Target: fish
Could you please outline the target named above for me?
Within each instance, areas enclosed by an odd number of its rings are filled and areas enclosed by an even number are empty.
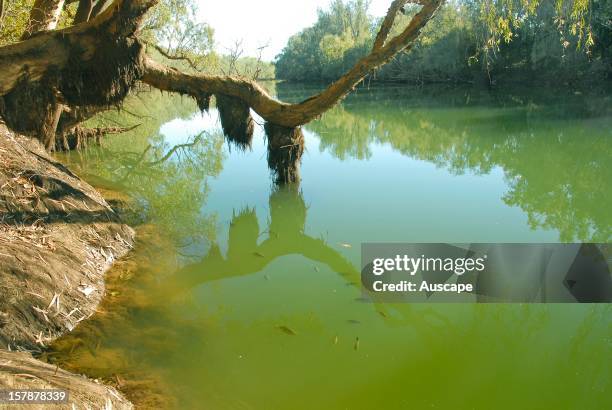
[[[359,336],[358,338],[357,336],[354,344],[354,349],[355,351],[359,350],[360,342]]]
[[[358,320],[352,319],[348,319],[347,322],[351,324],[360,324],[362,323]]]
[[[254,255],[260,257],[265,257],[265,255],[259,252],[254,252]]]
[[[382,311],[378,311],[379,315],[380,315],[385,318],[389,317],[388,316],[386,312]]]
[[[352,249],[352,245],[347,243],[340,243],[339,245],[344,248],[350,249],[351,247]]]
[[[336,335],[333,340],[334,345],[337,345],[339,341],[339,337]]]
[[[288,335],[292,335],[293,336],[297,335],[297,332],[287,326],[283,325],[281,325],[277,326],[277,330],[278,329],[284,333]]]

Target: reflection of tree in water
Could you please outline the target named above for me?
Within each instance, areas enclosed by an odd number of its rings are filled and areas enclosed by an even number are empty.
[[[143,93],[131,98],[124,111],[117,113],[109,113],[97,120],[99,125],[117,124],[124,126],[142,125],[130,132],[105,141],[102,147],[70,154],[68,158],[71,167],[97,187],[120,191],[129,195],[139,203],[137,215],[133,215],[129,223],[153,222],[161,227],[175,239],[183,241],[183,245],[212,238],[215,234],[215,219],[200,212],[209,194],[208,178],[219,174],[222,168],[223,154],[223,137],[220,131],[203,132],[177,145],[169,145],[160,133],[161,125],[177,117],[187,119],[192,117],[196,109],[193,103],[186,103],[175,97],[169,102],[155,93]]]
[[[499,166],[504,170],[510,188],[503,199],[509,205],[521,207],[528,214],[530,227],[560,230],[560,240],[607,241],[612,234],[612,217],[607,210],[611,208],[608,181],[612,180],[612,170],[609,166],[612,156],[610,114],[600,105],[574,101],[566,112],[557,106],[543,108],[534,103],[521,101],[492,108],[445,106],[425,110],[413,105],[408,101],[398,100],[374,105],[367,103],[360,104],[358,99],[333,110],[307,128],[317,133],[321,141],[321,149],[330,151],[339,158],[368,158],[371,154],[368,148],[374,143],[387,143],[396,151],[414,158],[431,162],[456,174],[468,172],[487,173]]]
[[[267,229],[261,231],[254,208],[246,208],[235,214],[230,224],[228,240],[228,249],[224,257],[218,245],[213,243],[208,253],[202,260],[184,267],[171,277],[172,285],[168,285],[168,289],[186,290],[203,283],[251,274],[259,272],[276,259],[288,255],[301,255],[309,259],[326,265],[336,272],[346,277],[355,283],[359,283],[359,273],[350,262],[323,240],[308,236],[304,231],[306,222],[307,208],[298,187],[294,184],[275,188],[269,199],[270,221]],[[267,238],[260,242],[261,235],[267,235]]]

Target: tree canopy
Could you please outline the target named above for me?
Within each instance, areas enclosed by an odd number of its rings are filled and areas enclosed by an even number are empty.
[[[372,79],[384,81],[427,82],[477,82],[483,80],[491,84],[499,78],[572,80],[609,77],[612,60],[610,49],[612,42],[612,2],[608,0],[452,0],[446,2],[439,11],[436,24],[426,27],[409,54],[401,53],[391,63],[379,70]],[[319,10],[319,18],[315,24],[292,37],[276,61],[277,76],[281,79],[296,81],[328,81],[367,53],[382,22],[368,14],[368,2],[359,0],[334,0],[328,10]],[[392,30],[397,30],[415,13],[414,6],[405,9],[405,15],[399,16]],[[355,21],[360,29],[356,37],[350,27]]]

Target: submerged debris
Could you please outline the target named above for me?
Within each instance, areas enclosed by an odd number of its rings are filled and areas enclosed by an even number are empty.
[[[294,336],[298,333],[289,327],[284,325],[279,325],[281,326],[277,326],[277,329],[288,335],[291,335]]]

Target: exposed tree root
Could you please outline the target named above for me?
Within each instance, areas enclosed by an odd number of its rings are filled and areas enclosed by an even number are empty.
[[[233,143],[240,148],[247,148],[251,146],[254,130],[254,122],[250,114],[250,108],[246,103],[239,99],[222,95],[217,95],[216,98],[217,107],[219,111],[222,127],[227,140]]]
[[[100,145],[103,136],[110,134],[118,134],[130,131],[139,126],[139,125],[127,128],[123,127],[88,128],[86,128],[79,126],[74,127],[68,132],[62,135],[61,139],[56,141],[55,151],[66,151],[84,149],[92,142],[95,144]]]
[[[285,184],[299,182],[300,178],[300,168],[301,160],[304,150],[304,137],[301,128],[289,128],[266,122],[265,129],[268,141],[268,156],[267,154],[268,165],[275,177],[276,183]]]

